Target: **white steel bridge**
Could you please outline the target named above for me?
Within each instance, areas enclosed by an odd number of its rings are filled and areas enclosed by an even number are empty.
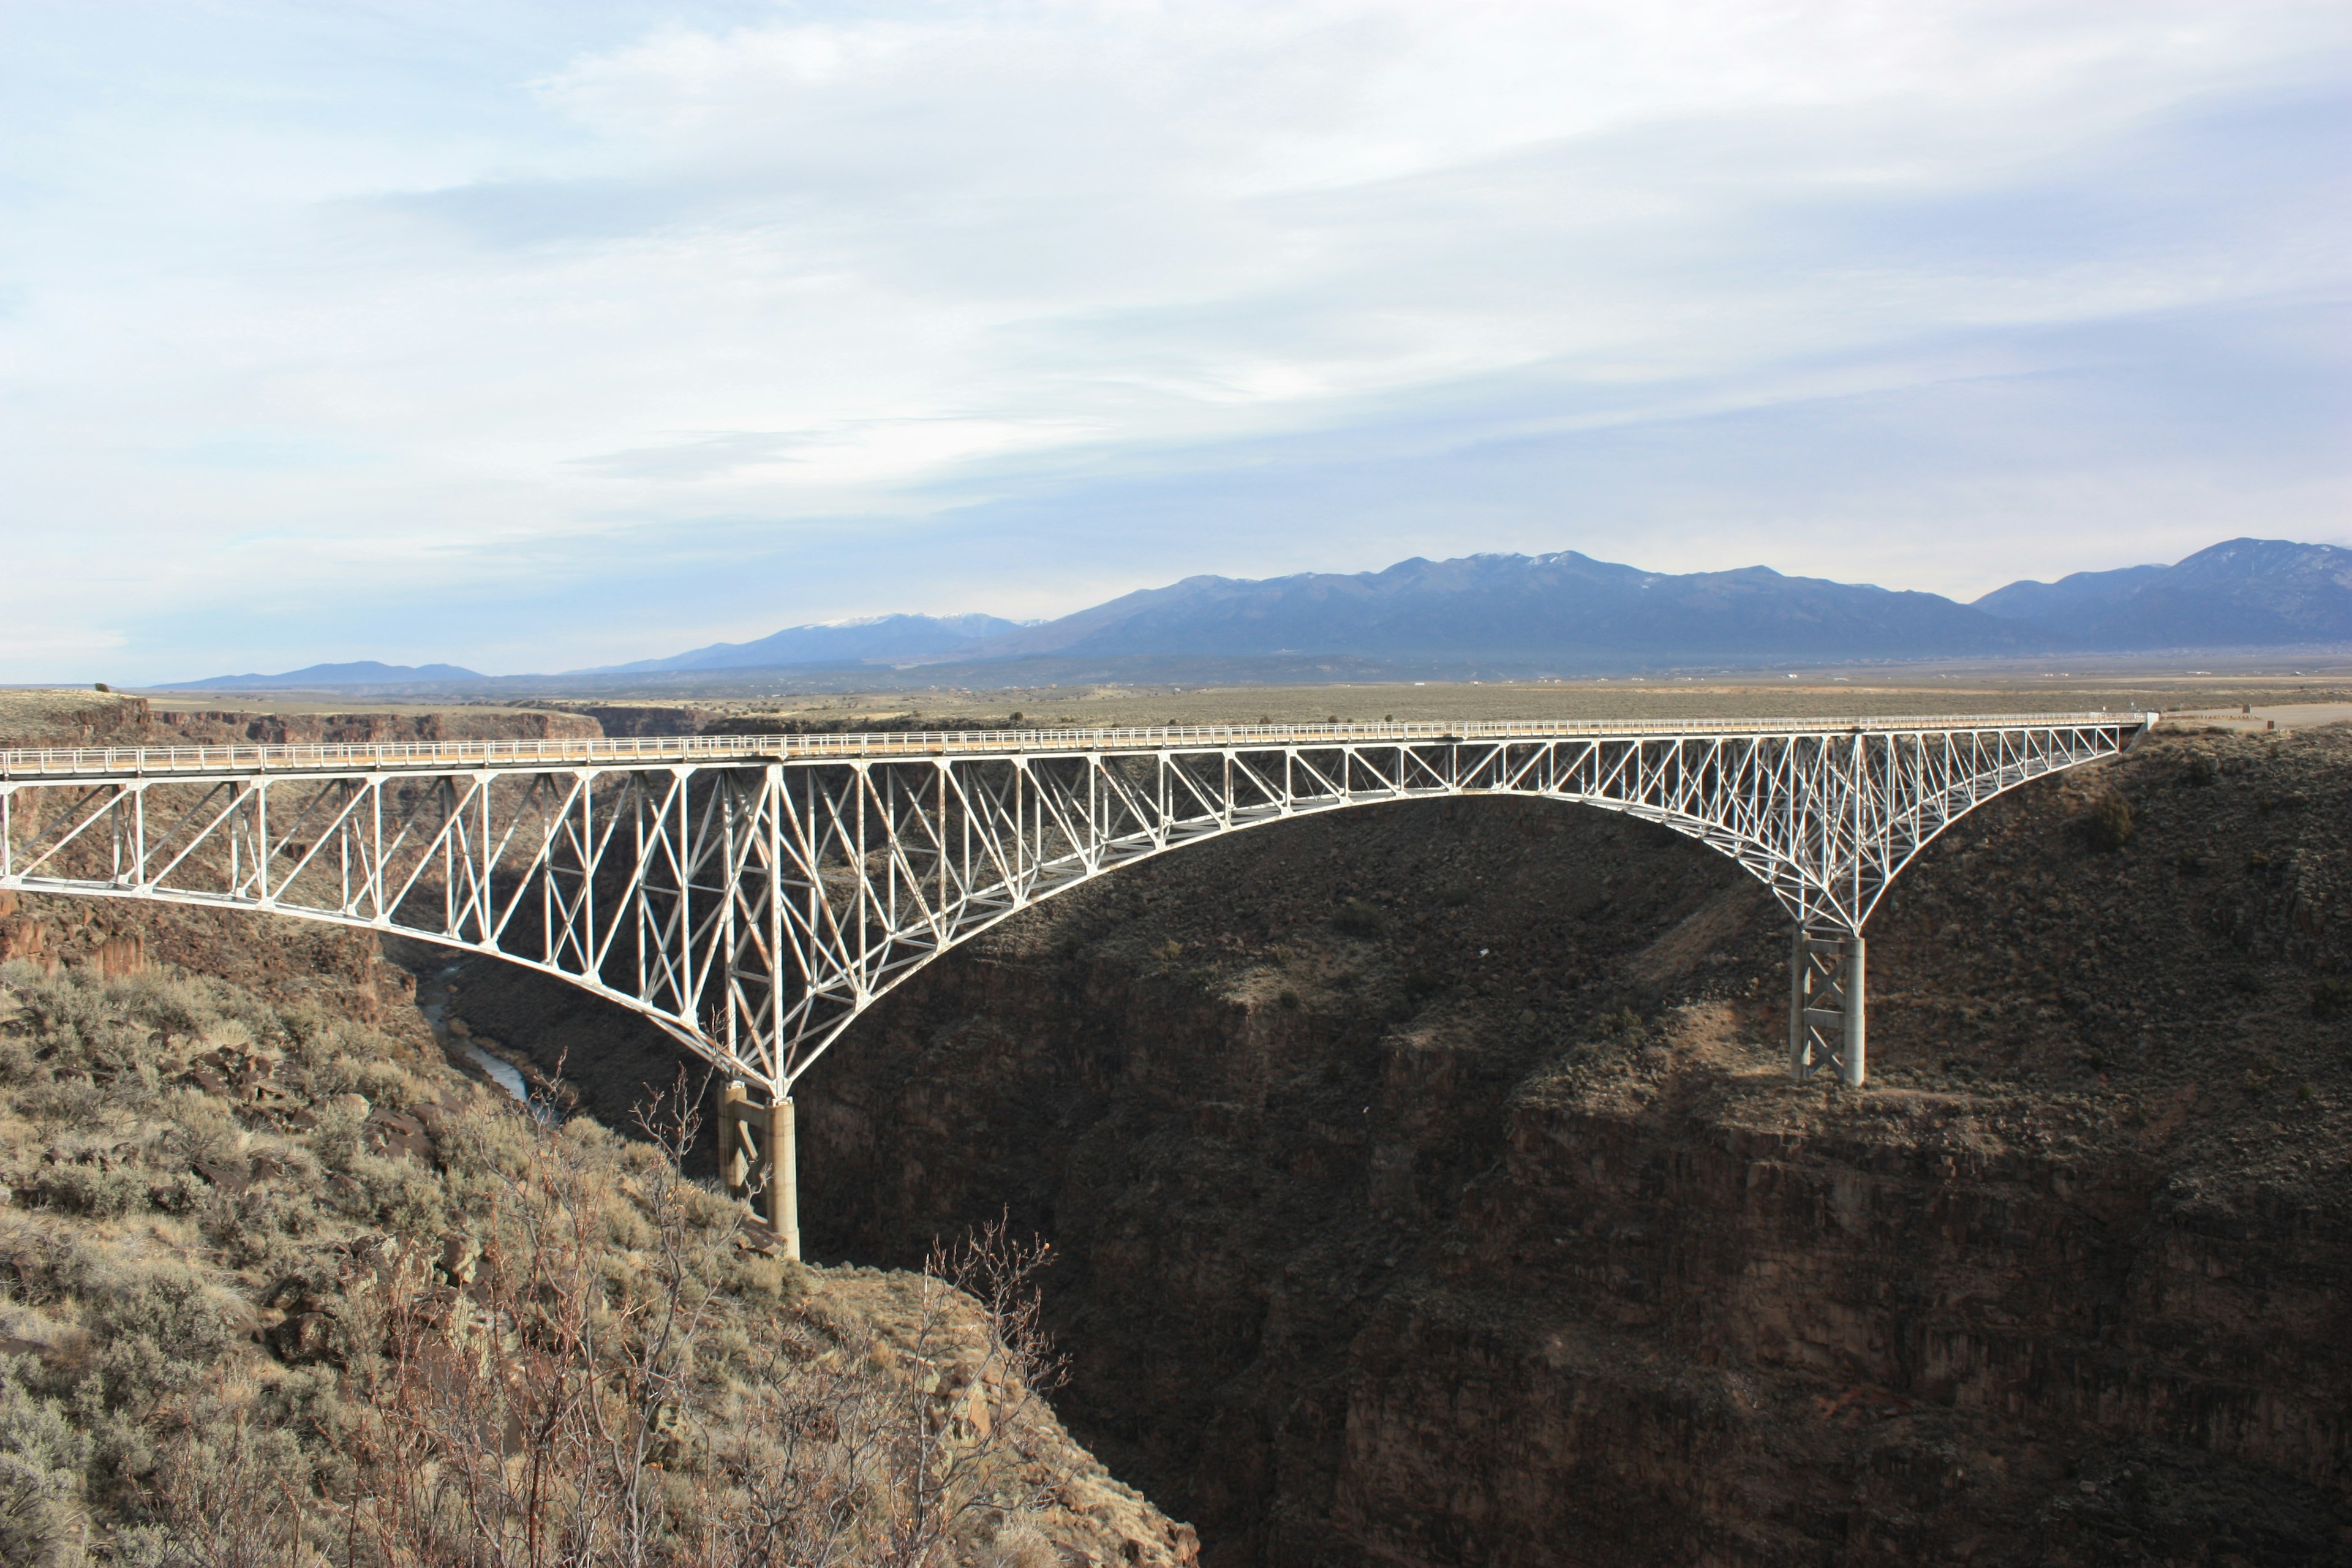
[[[720,1127],[740,1151],[788,1141],[791,1086],[865,1009],[940,953],[1044,898],[1170,848],[1315,812],[1420,797],[1507,793],[1591,805],[1663,824],[1727,854],[1771,889],[1794,921],[1790,1068],[1800,1079],[1829,1065],[1857,1087],[1864,1079],[1863,928],[1894,878],[1944,826],[1987,798],[2042,775],[2119,754],[2158,721],[2153,712],[1956,718],[1622,722],[1384,723],[352,745],[235,745],[0,752],[0,889],[239,907],[404,934],[540,969],[646,1016],[740,1084]],[[754,1124],[745,1089],[758,1089],[780,1115]]]

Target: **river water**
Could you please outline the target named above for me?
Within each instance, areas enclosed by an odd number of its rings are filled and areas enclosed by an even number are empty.
[[[419,1007],[436,1037],[446,1047],[454,1044],[478,1067],[519,1101],[543,1119],[550,1114],[548,1107],[532,1101],[529,1085],[518,1068],[511,1063],[482,1048],[474,1039],[452,1036],[446,1022],[449,985],[463,970],[463,963],[452,963],[435,973],[419,991]]]

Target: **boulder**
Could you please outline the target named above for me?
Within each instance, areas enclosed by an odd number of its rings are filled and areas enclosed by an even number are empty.
[[[362,1145],[371,1152],[388,1158],[409,1158],[428,1165],[434,1163],[436,1152],[433,1142],[417,1118],[387,1109],[378,1109],[371,1113],[362,1127]]]
[[[28,917],[17,916],[0,921],[0,963],[16,959],[37,960],[47,946],[46,928]]]
[[[474,1280],[481,1254],[480,1243],[466,1233],[454,1231],[444,1234],[442,1249],[436,1263],[437,1271],[450,1285],[460,1288],[469,1286]]]
[[[244,1194],[251,1184],[251,1173],[247,1167],[231,1163],[198,1163],[193,1167],[196,1174],[223,1194],[233,1197]]]

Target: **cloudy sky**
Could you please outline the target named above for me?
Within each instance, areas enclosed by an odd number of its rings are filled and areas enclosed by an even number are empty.
[[[2168,559],[2243,532],[2352,544],[2347,286],[2352,268],[2352,16],[2338,0],[1484,3],[1480,0],[866,5],[0,0],[0,679],[152,681],[362,657],[523,672],[652,656],[807,621],[903,609],[1045,616],[1185,574],[1373,569],[1411,555],[1570,549],[1667,571],[1751,564],[1972,596],[2011,578]]]

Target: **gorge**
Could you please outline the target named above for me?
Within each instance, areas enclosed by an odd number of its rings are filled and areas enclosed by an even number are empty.
[[[1663,830],[1535,801],[1422,801],[1300,821],[1130,868],[1027,912],[928,970],[870,1013],[802,1087],[803,1219],[819,1280],[919,1265],[935,1240],[1000,1217],[1052,1243],[1047,1321],[1072,1366],[1055,1411],[1109,1471],[1197,1532],[1203,1563],[1242,1564],[2305,1563],[2347,1556],[2345,1278],[2352,1089],[2344,992],[2352,731],[2160,734],[2128,759],[2029,787],[1963,818],[1899,882],[1873,923],[1874,1079],[1861,1094],[1786,1080],[1784,945],[1760,890],[1733,866]],[[408,978],[347,935],[243,915],[43,900],[13,914],[8,957],[100,969],[135,938],[142,959],[327,998],[362,988],[385,1026],[418,1031]],[[680,1065],[667,1037],[580,993],[519,971],[467,963],[446,1005],[473,1042],[554,1076],[608,1125]],[[1192,1537],[1092,1482],[1106,1519],[1070,1549],[1181,1562]],[[2086,831],[2103,801],[2129,805],[2120,844]]]
[[[1660,831],[1528,802],[1411,803],[1187,853],[1064,897],[942,962],[878,1008],[803,1088],[803,1220],[814,1256],[907,1263],[941,1235],[1003,1214],[1055,1244],[1047,1302],[1075,1373],[1059,1408],[1113,1469],[1200,1530],[1207,1563],[2295,1562],[2344,1552],[2346,1154],[2352,1119],[2340,987],[2349,736],[2338,729],[2288,738],[2169,736],[2127,762],[2000,800],[1954,827],[1895,889],[1874,928],[1876,1082],[1860,1096],[1790,1087],[1781,1068],[1782,949],[1743,875]],[[566,1070],[599,1105],[672,1069],[662,1040],[530,976],[470,973],[462,1006],[478,1027]],[[2114,792],[2133,805],[2132,841],[2103,854],[2083,831],[2093,800]]]

